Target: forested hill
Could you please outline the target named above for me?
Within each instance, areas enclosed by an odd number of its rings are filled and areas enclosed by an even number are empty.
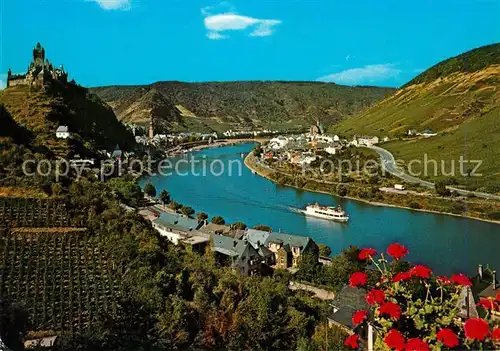
[[[119,119],[133,122],[144,123],[146,115],[156,120],[163,120],[164,124],[174,129],[181,129],[199,125],[209,128],[246,126],[264,126],[284,124],[303,124],[307,127],[313,121],[319,118],[324,124],[332,124],[348,116],[356,114],[394,91],[392,88],[367,87],[349,87],[330,83],[306,82],[256,81],[191,83],[169,81],[140,86],[111,86],[90,89],[112,106]],[[177,107],[174,114],[167,108],[161,108],[162,99],[156,95],[159,94]],[[150,97],[153,90],[156,99],[144,98],[146,95]]]

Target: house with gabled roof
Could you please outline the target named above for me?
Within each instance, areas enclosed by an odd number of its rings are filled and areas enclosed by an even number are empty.
[[[211,237],[212,243],[212,249],[216,254],[216,259],[219,263],[228,264],[235,270],[246,276],[257,274],[259,274],[261,270],[261,258],[258,252],[248,241],[235,239],[224,235],[213,234]]]
[[[277,232],[268,232],[252,229],[248,229],[245,238],[247,240],[256,248],[263,244],[265,248],[272,252],[275,256],[274,261],[276,266],[280,268],[296,268],[301,258],[304,254],[311,254],[318,259],[319,255],[319,249],[315,242],[309,237]]]

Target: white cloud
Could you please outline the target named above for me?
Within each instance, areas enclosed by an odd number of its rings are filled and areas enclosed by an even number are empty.
[[[210,8],[203,8],[201,13],[205,16],[204,21],[205,28],[209,31],[207,35],[208,39],[221,39],[228,38],[228,36],[221,33],[228,31],[235,31],[251,29],[250,36],[268,36],[272,34],[275,26],[281,23],[281,20],[269,19],[262,19],[245,16],[234,13],[230,13],[210,14]]]
[[[88,0],[86,1],[96,2],[102,9],[107,10],[126,10],[130,9],[131,5],[130,0]]]
[[[397,77],[402,71],[393,64],[379,64],[375,65],[367,65],[363,67],[350,69],[318,78],[318,81],[333,82],[340,84],[352,85],[369,84],[388,79]]]

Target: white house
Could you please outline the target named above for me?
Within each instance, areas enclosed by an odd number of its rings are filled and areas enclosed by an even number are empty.
[[[390,138],[386,136],[383,138],[383,142],[387,142],[390,141]]]
[[[326,148],[325,147],[325,152],[326,152],[332,155],[335,155],[337,150],[334,146],[330,146]]]
[[[56,133],[56,137],[59,139],[66,139],[70,137],[71,135],[69,131],[68,126],[61,125],[57,128]]]
[[[340,140],[339,136],[338,135],[334,135],[333,140],[335,142],[339,142]]]
[[[270,139],[269,144],[269,146],[273,149],[278,150],[276,149],[281,149],[286,146],[289,142],[289,141],[287,138],[281,136],[274,138]]]
[[[357,138],[358,144],[359,145],[371,146],[379,143],[379,138],[376,136],[361,136]]]

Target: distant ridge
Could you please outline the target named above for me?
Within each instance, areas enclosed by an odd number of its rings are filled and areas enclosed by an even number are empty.
[[[129,113],[137,102],[153,88],[161,94],[170,102],[160,111],[153,111],[151,106],[151,118],[160,121],[166,126],[179,130],[193,128],[217,129],[222,130],[233,128],[249,128],[270,125],[285,128],[300,126],[307,127],[319,118],[325,125],[335,123],[348,116],[358,113],[394,91],[394,88],[362,87],[352,87],[320,82],[254,81],[188,83],[176,81],[155,82],[149,85],[129,86],[114,86],[91,88],[91,90],[112,106],[119,119],[133,122],[144,123],[143,114],[137,113]],[[167,111],[167,106],[180,105],[191,112],[195,117],[187,115],[178,119],[176,113]]]

